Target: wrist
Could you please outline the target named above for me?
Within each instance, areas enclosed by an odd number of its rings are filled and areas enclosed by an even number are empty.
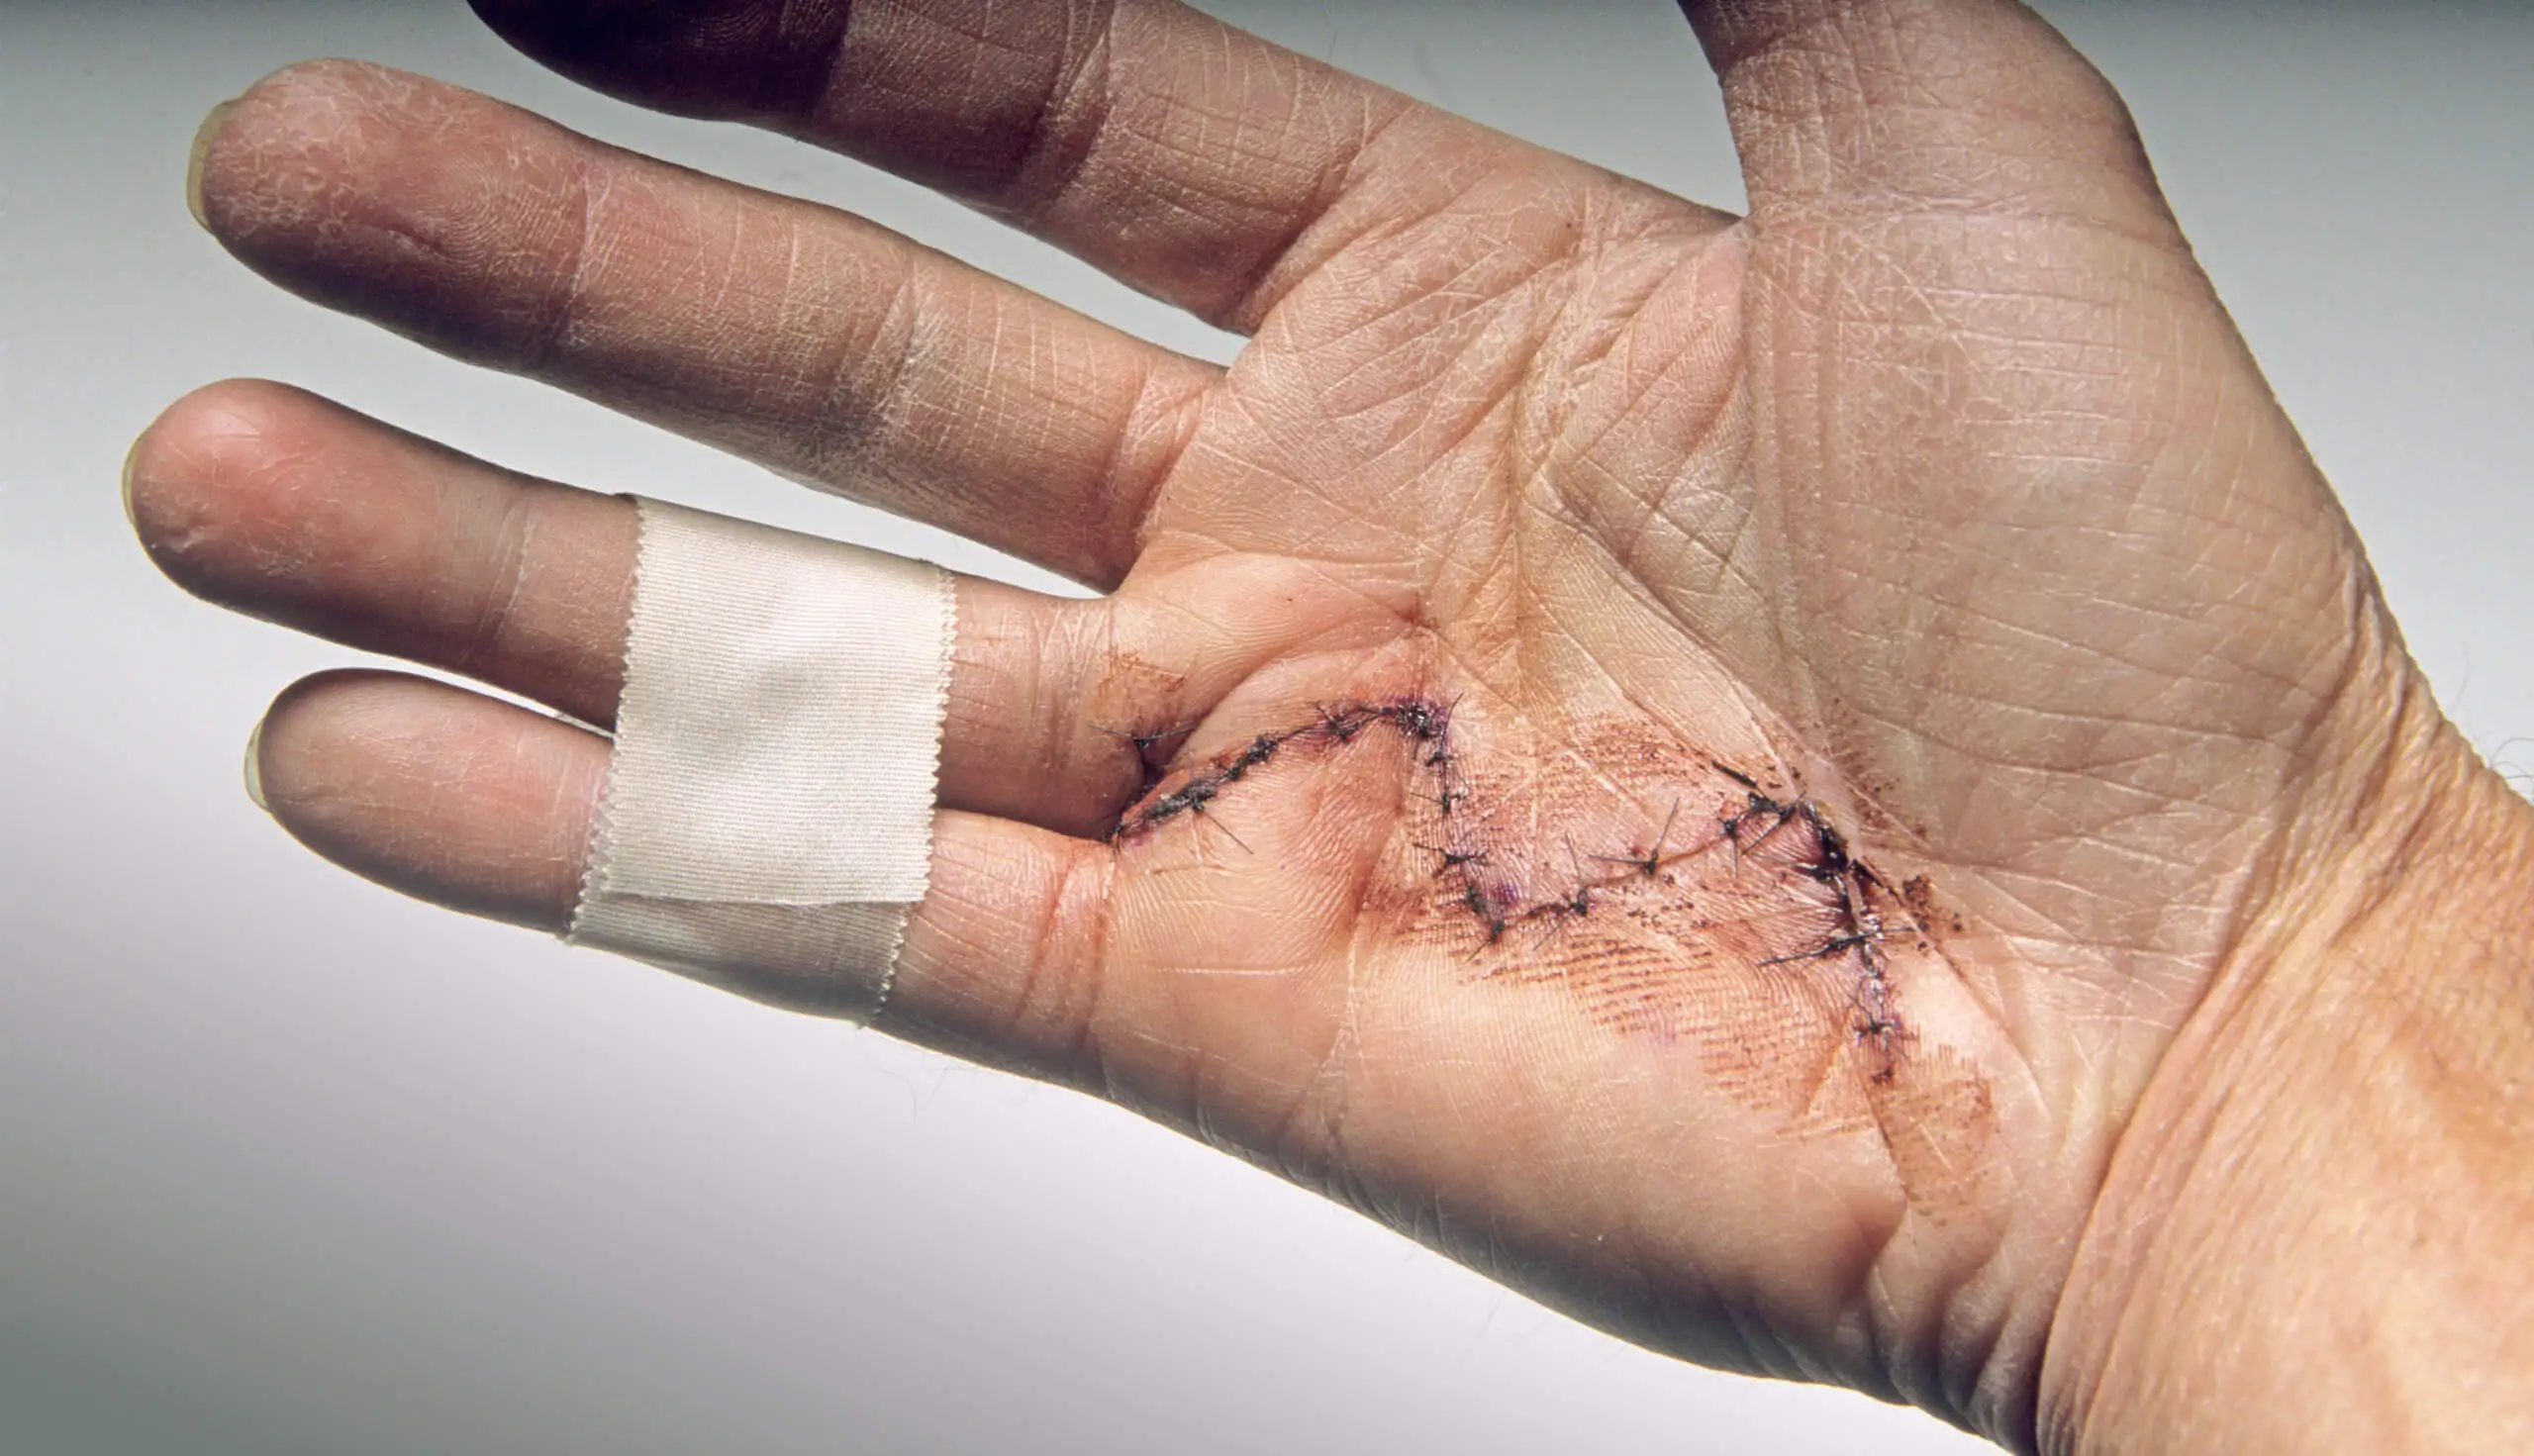
[[[2132,1118],[2080,1242],[2053,1327],[2042,1382],[2038,1442],[2045,1451],[2416,1450],[2534,1447],[2534,1282],[2506,1274],[2534,1241],[2534,811],[2488,771],[2420,693],[2388,715],[2380,752],[2357,759],[2387,766],[2312,815],[2303,872],[2285,872],[2166,1058]]]

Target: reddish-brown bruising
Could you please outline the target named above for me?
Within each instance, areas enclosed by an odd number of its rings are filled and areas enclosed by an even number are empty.
[[[1258,770],[1299,753],[1344,751],[1375,737],[1406,753],[1398,836],[1362,907],[1406,942],[1447,950],[1476,982],[1557,991],[1613,1033],[1693,1048],[1723,1092],[1801,1132],[1878,1131],[1912,1208],[1934,1217],[1977,1195],[1997,1117],[1986,1081],[1949,1047],[1921,1048],[1905,1015],[1904,979],[1935,965],[1931,926],[1939,922],[1923,875],[1894,891],[1806,795],[1759,774],[1664,746],[1618,725],[1580,730],[1516,772],[1470,762],[1446,702],[1408,697],[1318,706],[1308,721],[1261,734],[1156,780],[1112,836],[1129,844],[1181,819],[1203,818]],[[1540,819],[1548,809],[1591,804],[1634,808],[1643,825],[1627,842],[1586,842]]]

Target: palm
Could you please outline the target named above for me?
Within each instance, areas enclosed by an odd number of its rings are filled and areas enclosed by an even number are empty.
[[[2175,234],[2107,101],[2045,31],[1992,15],[1983,45],[2054,66],[2064,115],[2039,120],[1981,96],[1997,154],[1876,153],[1834,120],[1793,144],[1740,114],[1757,210],[1751,226],[1245,50],[1351,183],[1280,242],[1171,202],[1147,235],[928,147],[924,120],[808,122],[898,167],[980,194],[1132,279],[1255,336],[1218,375],[919,258],[889,299],[855,293],[879,244],[836,224],[652,177],[576,194],[581,252],[539,266],[531,238],[485,254],[390,164],[303,158],[275,101],[277,141],[209,167],[213,227],[267,272],[453,349],[543,375],[1117,589],[1080,605],[969,589],[933,892],[912,928],[885,1025],[1092,1088],[1211,1136],[1636,1337],[1707,1359],[1890,1390],[2000,1430],[2026,1422],[2051,1297],[2122,1120],[2201,990],[2301,870],[2286,849],[2300,775],[2355,681],[2390,675],[2363,565]],[[549,924],[577,876],[595,745],[438,699],[429,733],[515,741],[568,763],[445,801],[333,745],[321,712],[263,755],[284,823],[341,858],[454,905]],[[522,541],[435,562],[403,597],[272,582],[194,534],[162,549],[197,586],[335,634],[452,663],[599,722],[613,711],[626,546],[621,516],[530,492],[595,545],[536,623],[451,643],[425,620],[469,594],[520,596]],[[723,277],[825,277],[848,336],[906,296],[1079,373],[1064,399],[996,351],[899,354],[908,376],[870,393],[832,358],[794,359],[799,300],[696,302],[609,283],[599,205],[636,209],[629,235],[724,245]],[[753,33],[667,20],[592,68],[671,104],[732,109],[675,49]],[[332,206],[387,213],[448,278],[271,203],[292,167],[377,174]],[[1029,422],[1026,444],[906,426],[924,415]],[[509,119],[467,116],[490,156],[536,155]],[[1764,89],[1777,51],[1713,19],[1710,49],[1749,49]],[[304,82],[392,110],[373,77]],[[837,402],[873,421],[837,460]],[[290,426],[387,456],[333,418]],[[707,340],[761,340],[740,372]]]

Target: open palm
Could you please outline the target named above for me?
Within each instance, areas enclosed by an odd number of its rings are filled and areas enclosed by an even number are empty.
[[[2043,24],[2001,3],[1692,6],[1733,117],[1755,211],[1743,223],[1408,102],[1167,5],[611,6],[482,1],[493,24],[560,66],[661,106],[765,121],[952,190],[1252,340],[1226,371],[1131,340],[851,219],[640,160],[435,82],[337,62],[283,72],[205,131],[197,203],[223,243],[283,284],[465,357],[534,374],[1105,588],[1080,603],[964,581],[932,875],[880,1022],[890,1030],[1098,1091],[1259,1160],[1630,1337],[1707,1362],[1855,1384],[2029,1443],[2046,1336],[2109,1155],[2168,1047],[2214,980],[2277,932],[2386,749],[2424,709],[2354,542],[2175,231],[2115,97]],[[223,384],[172,409],[136,452],[135,519],[172,575],[220,601],[482,678],[604,726],[616,703],[635,534],[629,503],[498,472],[275,385]],[[263,728],[256,760],[270,809],[320,850],[416,895],[551,928],[570,914],[608,749],[598,733],[415,678],[338,673],[293,688]]]

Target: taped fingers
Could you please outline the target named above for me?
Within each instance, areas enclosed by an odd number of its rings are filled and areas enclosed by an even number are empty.
[[[314,840],[360,869],[437,868],[461,898],[483,904],[483,863],[538,865],[493,906],[519,920],[555,900],[558,830],[582,829],[586,848],[565,937],[721,984],[781,986],[795,1005],[864,1019],[884,1004],[909,911],[925,897],[955,601],[949,575],[930,565],[654,502],[643,502],[617,727],[593,809],[578,728],[548,734],[460,698],[428,696],[403,706],[418,728],[399,730],[397,703],[339,714],[354,748],[330,759],[290,732],[272,746],[295,770],[274,776],[252,765],[269,804],[316,804]],[[534,849],[484,844],[485,805],[505,806],[557,762],[581,770],[554,775],[547,813],[530,825]],[[429,762],[437,740],[457,793],[425,805],[417,831],[394,809],[400,775]],[[361,835],[365,818],[386,841],[383,849]]]
[[[406,74],[349,62],[316,62],[271,76],[205,125],[192,177],[199,217],[240,259],[287,288],[469,360],[529,375],[745,455],[792,477],[945,528],[1088,583],[1114,586],[1133,561],[1142,517],[1196,425],[1196,408],[1219,371],[1128,337],[846,214],[712,179],[601,145],[482,96]]]
[[[351,645],[469,675],[605,728],[617,721],[638,536],[634,503],[505,471],[282,385],[241,381],[208,387],[173,406],[134,446],[127,489],[137,532],[155,562],[182,586],[215,602]],[[1101,703],[1124,712],[1114,691],[1104,700],[1118,641],[1115,600],[1065,601],[987,581],[961,577],[939,786],[944,805],[1094,834],[1141,785],[1141,765],[1130,744],[1104,730]]]
[[[583,728],[447,685],[394,674],[341,671],[307,679],[278,698],[249,747],[265,807],[288,831],[328,859],[392,889],[438,905],[560,934],[571,930],[609,769],[608,740]],[[928,901],[913,913],[912,935],[931,958],[956,958],[963,977],[922,976],[897,989],[910,1024],[959,1027],[1009,1064],[1055,1073],[1082,1028],[1051,1025],[1050,1018],[1088,1014],[1097,965],[1090,959],[1106,884],[1106,847],[988,817],[944,811],[931,822]],[[854,978],[821,973],[816,963],[724,959],[678,968],[713,984],[786,1009],[861,1018],[878,1000]],[[1081,996],[1021,996],[1019,982],[1060,970]],[[993,1020],[1006,993],[1038,1009],[1026,1017]]]
[[[836,1014],[866,1018],[884,1002],[909,910],[925,896],[955,609],[951,578],[936,566],[645,500],[616,740],[570,938],[712,980],[730,968],[782,977]]]
[[[377,673],[327,674],[285,694],[249,750],[259,801],[310,846],[375,880],[440,904],[541,927],[789,1009],[865,1020],[1040,1074],[1086,1080],[1110,962],[1106,931],[1118,859],[1112,846],[1000,819],[936,810],[933,753],[952,702],[954,590],[937,567],[647,500],[641,504],[614,736],[437,683]],[[1239,1006],[1178,984],[1171,972],[1124,1001],[1127,1028],[1148,1016],[1238,1020]],[[1206,567],[1226,601],[1263,595],[1235,561]],[[1286,963],[1275,937],[1245,937],[1236,957],[1264,955],[1280,988]],[[136,474],[135,510],[146,534],[161,509],[146,468]],[[1218,639],[1272,652],[1278,628]],[[1250,666],[1224,650],[1222,671],[1244,676]],[[1333,619],[1310,639],[1340,646]],[[1171,934],[1190,923],[1182,912],[1165,917]],[[894,995],[911,964],[915,995]],[[1132,742],[1111,748],[1141,767]]]

